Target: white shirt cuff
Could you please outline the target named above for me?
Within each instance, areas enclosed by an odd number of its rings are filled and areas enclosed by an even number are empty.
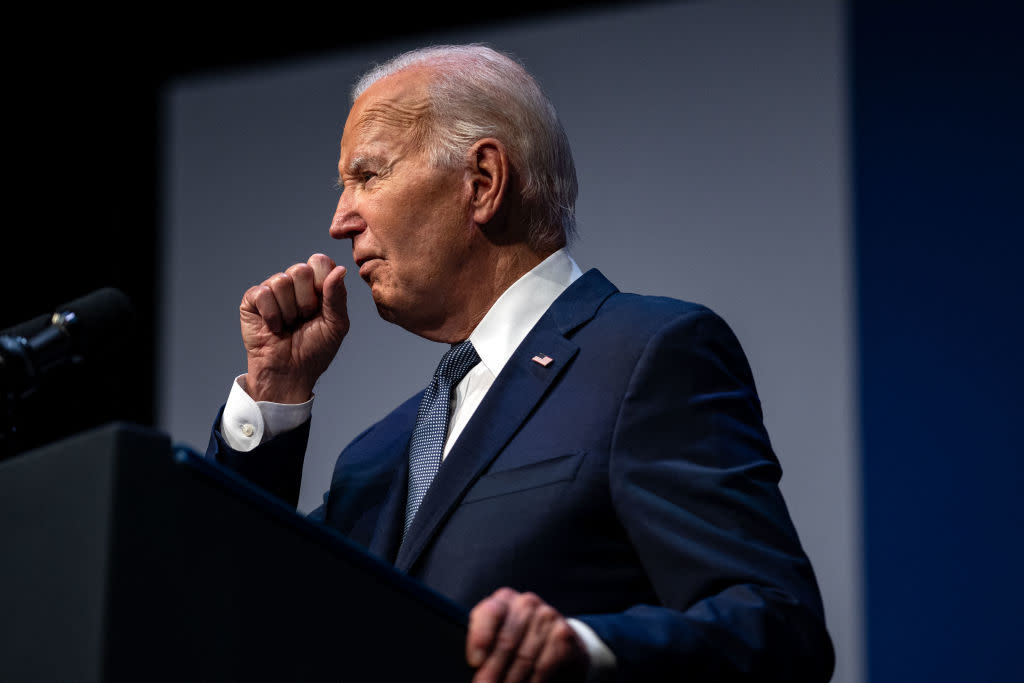
[[[569,618],[566,620],[583,642],[590,659],[590,665],[586,683],[600,683],[613,680],[617,662],[614,654],[589,626],[578,620]]]
[[[264,401],[254,401],[247,392],[245,381],[246,374],[237,376],[232,385],[223,413],[220,428],[221,433],[229,446],[236,451],[246,452],[254,449],[260,444],[278,434],[294,429],[309,419],[312,411],[313,397],[301,404],[283,404]]]

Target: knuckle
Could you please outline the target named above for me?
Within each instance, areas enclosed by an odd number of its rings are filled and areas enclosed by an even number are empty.
[[[254,288],[253,301],[259,306],[264,306],[269,302],[273,300],[273,293],[270,287],[264,284],[262,284]]]
[[[488,649],[490,645],[490,639],[486,633],[479,630],[473,630],[471,629],[467,636],[467,649],[472,649],[476,648],[483,649]]]
[[[495,591],[492,597],[503,602],[508,602],[518,595],[518,593],[512,589],[507,587],[502,587]]]
[[[332,258],[322,253],[315,253],[307,260],[308,265],[314,268],[330,269],[334,267],[334,262]]]
[[[499,633],[495,641],[495,649],[502,652],[511,652],[517,649],[519,642],[518,634],[510,632],[506,630],[499,631]]]
[[[567,631],[559,633],[553,640],[553,651],[559,661],[570,661],[579,657],[582,651],[581,646],[576,636],[572,631],[571,627],[566,627]]]
[[[486,602],[479,603],[470,610],[469,615],[470,621],[477,620],[481,618],[487,609]]]
[[[545,603],[540,605],[537,609],[537,618],[546,622],[549,622],[558,618],[559,614],[555,608]]]
[[[562,619],[553,624],[551,631],[551,638],[557,642],[562,643],[570,643],[574,637],[574,632],[572,628],[566,620]]]
[[[502,603],[492,597],[483,600],[474,607],[474,611],[484,614],[492,613],[501,610]]]
[[[520,607],[534,609],[539,608],[544,602],[535,594],[531,592],[527,592],[518,595],[514,599],[514,603]]]
[[[244,307],[254,305],[260,290],[261,285],[255,285],[250,287],[244,292],[241,305]]]
[[[293,278],[303,278],[312,274],[312,268],[306,263],[299,263],[291,266],[287,269],[284,274]]]
[[[503,612],[502,605],[493,601],[485,600],[480,603],[471,610],[470,615],[471,626],[479,629],[487,627],[493,629],[503,617]]]

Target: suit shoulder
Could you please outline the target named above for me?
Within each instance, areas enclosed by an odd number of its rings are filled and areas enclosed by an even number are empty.
[[[576,339],[581,343],[585,340],[611,344],[626,356],[638,357],[650,348],[704,348],[744,370],[745,375],[748,363],[740,341],[729,324],[714,310],[704,304],[668,297],[616,292],[604,301],[588,325],[578,331]]]
[[[548,310],[549,319],[565,334],[579,333],[583,328],[594,327],[607,329],[616,336],[627,335],[641,335],[653,332],[673,322],[684,324],[690,319],[724,322],[715,312],[705,305],[672,297],[636,294],[622,292],[597,269],[590,269],[571,285]]]
[[[659,327],[677,321],[706,319],[724,323],[720,315],[704,304],[670,297],[617,292],[608,298],[597,312],[597,318],[605,317],[616,319],[622,324],[627,324]]]

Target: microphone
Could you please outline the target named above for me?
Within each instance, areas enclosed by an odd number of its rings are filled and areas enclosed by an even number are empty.
[[[27,402],[37,400],[53,386],[58,386],[69,370],[107,360],[124,347],[133,332],[134,310],[130,300],[122,291],[106,286],[60,306],[50,316],[40,316],[0,332],[0,440],[17,432],[20,410]]]

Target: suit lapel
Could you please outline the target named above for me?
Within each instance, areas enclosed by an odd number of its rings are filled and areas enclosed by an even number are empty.
[[[419,404],[423,395],[422,391],[407,401],[381,424],[391,437],[388,441],[389,447],[373,454],[374,459],[381,462],[394,463],[392,478],[381,506],[374,532],[369,541],[369,551],[386,561],[393,564],[397,553],[400,531],[404,523],[405,502],[407,493],[408,455],[409,444]]]
[[[395,562],[397,569],[408,572],[429,542],[457,506],[466,492],[487,468],[529,416],[549,389],[567,369],[579,349],[566,335],[593,317],[601,303],[617,289],[597,271],[591,270],[580,278],[557,299],[512,355],[442,464],[421,505],[404,544],[399,551]],[[401,483],[396,480],[386,509],[393,515],[395,489],[401,489],[399,505],[404,516],[405,466]],[[533,357],[540,355],[554,359],[546,365],[533,361]]]

